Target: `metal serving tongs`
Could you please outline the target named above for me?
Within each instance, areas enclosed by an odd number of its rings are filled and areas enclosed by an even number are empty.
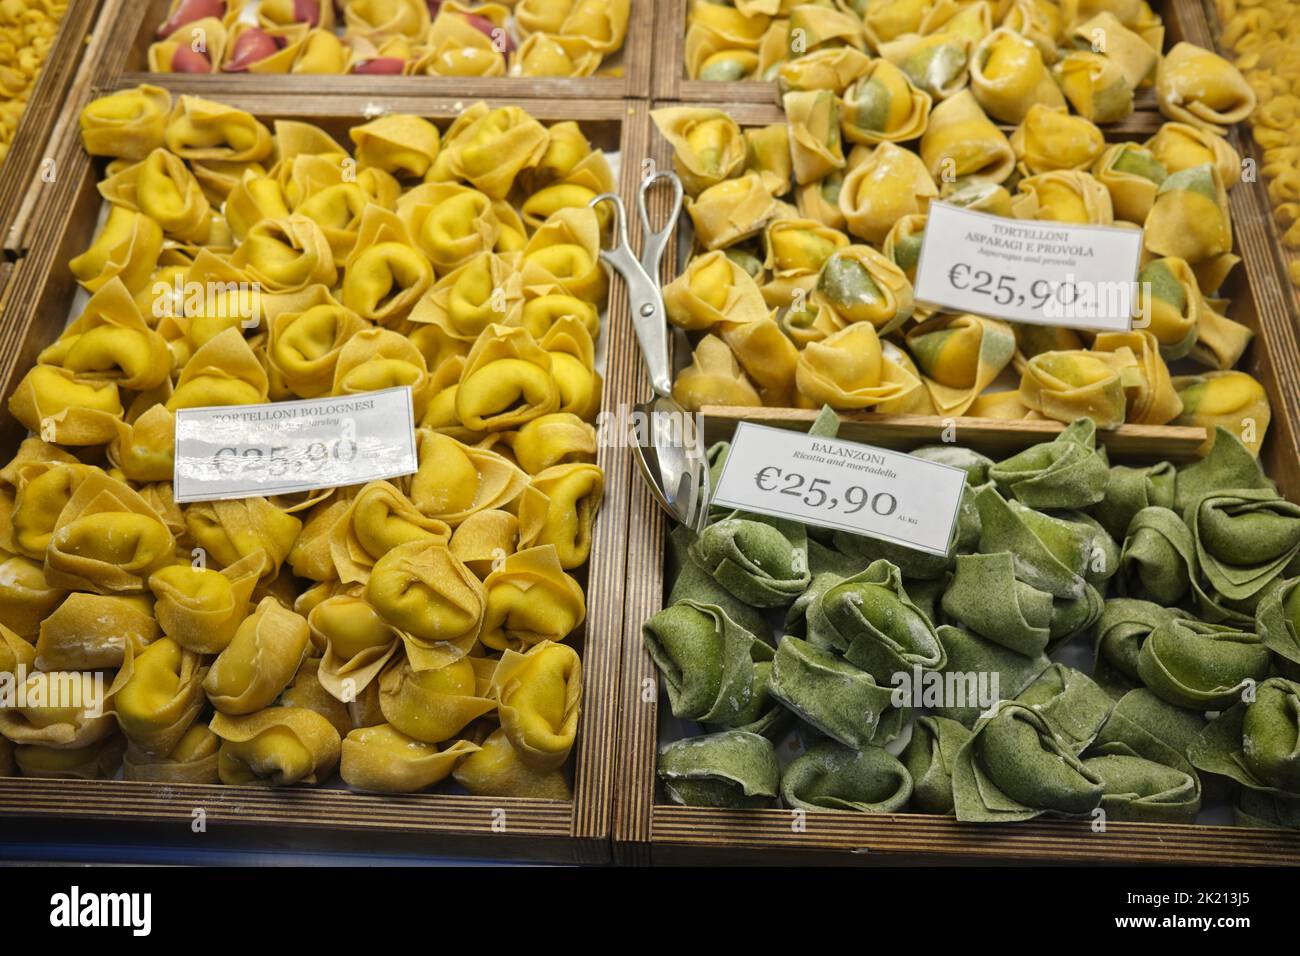
[[[600,250],[600,258],[623,277],[628,289],[634,327],[655,397],[634,407],[634,453],[640,472],[658,503],[679,522],[701,532],[707,520],[710,496],[710,476],[703,438],[694,416],[672,398],[668,323],[658,277],[662,256],[679,218],[683,200],[682,181],[672,171],[660,171],[642,181],[637,199],[643,232],[642,254],[639,260],[633,255],[628,240],[626,208],[620,196],[608,193],[597,196],[588,204],[593,208],[603,202],[612,202],[616,212],[613,228],[613,248]],[[645,196],[661,180],[671,183],[674,194],[669,220],[661,231],[651,231]]]

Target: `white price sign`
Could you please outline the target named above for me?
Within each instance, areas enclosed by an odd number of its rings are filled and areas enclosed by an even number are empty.
[[[928,305],[1020,322],[1106,331],[1129,331],[1139,304],[1136,285],[1144,233],[1139,229],[1004,218],[937,202],[930,203],[916,274],[915,299]]]
[[[174,492],[177,503],[279,495],[359,484],[414,473],[417,465],[411,392],[408,386],[352,395],[269,404],[182,409],[176,414]]]
[[[964,470],[897,452],[843,440],[811,436],[799,432],[742,422],[738,426],[711,503],[886,540],[913,549],[939,555],[947,555],[967,477]]]

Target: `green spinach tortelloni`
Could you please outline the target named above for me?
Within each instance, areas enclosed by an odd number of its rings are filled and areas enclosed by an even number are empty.
[[[780,718],[782,711],[772,700],[773,648],[730,619],[722,608],[683,599],[655,615],[643,625],[644,642],[663,678],[674,716],[707,724],[758,731]]]
[[[1058,739],[1045,718],[1029,705],[1006,701],[991,715],[981,719],[958,754],[953,777],[954,809],[959,821],[991,823],[1021,821],[1047,814],[1086,816],[1099,807],[1105,792],[1104,779]]]
[[[658,774],[670,799],[680,804],[710,807],[757,808],[773,805],[779,792],[781,774],[774,747],[768,738],[746,731],[732,730],[702,737],[682,739],[667,745],[660,750]]]
[[[1239,700],[1207,725],[1190,748],[1190,760],[1202,771],[1230,778],[1243,787],[1238,807],[1238,816],[1264,817],[1267,825],[1295,826],[1300,819],[1300,749],[1296,746],[1300,727],[1300,684],[1281,678],[1271,678],[1260,683],[1250,700]],[[1264,812],[1264,797],[1273,803],[1272,811]]]

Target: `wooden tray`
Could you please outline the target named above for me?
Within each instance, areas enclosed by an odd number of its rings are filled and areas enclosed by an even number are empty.
[[[585,682],[582,717],[574,753],[574,802],[426,794],[396,797],[361,795],[346,791],[12,778],[0,779],[0,818],[73,818],[117,822],[173,823],[190,819],[193,808],[203,807],[210,825],[416,834],[428,853],[600,863],[609,858],[617,723],[616,691],[623,617],[630,461],[622,450],[602,447],[598,459],[606,473],[606,495],[594,531],[587,585],[588,615],[581,651]],[[62,333],[77,287],[65,263],[91,243],[101,201],[96,189],[99,173],[74,136],[61,154],[61,189],[0,318],[0,460],[8,460],[27,431],[7,413],[7,400],[40,351]],[[541,121],[577,120],[594,144],[627,157],[645,155],[649,118],[645,103],[537,100],[526,106]],[[378,101],[372,97],[290,97],[225,95],[224,102],[270,121],[279,118],[314,122],[339,137]],[[631,403],[638,361],[624,285],[611,282],[603,408]],[[444,99],[408,97],[378,100],[379,105],[420,114],[444,126],[458,114],[458,105]],[[631,195],[640,164],[626,161],[621,164],[621,192]],[[69,104],[79,112],[83,102]]]
[[[614,840],[615,862],[629,864],[698,863],[838,864],[1005,861],[1115,863],[1300,865],[1300,832],[1225,826],[1110,823],[1103,834],[1094,832],[1088,822],[1041,820],[1011,825],[963,824],[950,817],[921,814],[870,814],[827,811],[797,815],[788,810],[733,810],[684,807],[664,802],[656,787],[659,705],[658,674],[641,640],[640,625],[663,606],[663,543],[670,524],[638,479],[632,489],[627,543],[629,554],[621,691],[622,710]],[[1261,460],[1286,497],[1300,502],[1300,453],[1295,422],[1276,407]],[[1034,443],[1041,438],[994,426],[971,428],[963,422],[962,443],[996,455]],[[712,441],[733,431],[735,420],[707,416],[705,435]],[[1276,404],[1278,383],[1271,378],[1264,382]],[[907,448],[923,443],[914,439],[884,443]],[[891,427],[879,421],[873,438]]]
[[[749,81],[720,82],[688,79],[685,68],[685,38],[687,13],[691,0],[656,0],[658,21],[655,34],[662,39],[655,55],[655,78],[653,95],[658,99],[687,101],[762,102],[773,103],[778,101],[777,85],[771,82]],[[1153,0],[1151,5],[1163,18],[1166,26],[1165,47],[1188,37],[1185,19],[1201,0]],[[1135,108],[1138,112],[1155,110],[1154,91],[1149,87],[1136,91]]]
[[[620,693],[622,708],[614,842],[617,863],[859,863],[1015,860],[1032,861],[1216,864],[1300,864],[1300,833],[1224,826],[1111,823],[1105,833],[1094,833],[1087,822],[1039,821],[1003,826],[960,824],[954,818],[919,814],[808,813],[800,833],[789,810],[716,810],[668,805],[657,792],[655,770],[658,745],[658,674],[641,640],[641,623],[663,607],[663,553],[668,521],[638,477],[631,489],[623,660]],[[1232,300],[1232,317],[1257,333],[1238,367],[1257,378],[1266,390],[1274,412],[1260,460],[1286,497],[1300,502],[1300,346],[1296,329],[1276,293],[1273,260],[1252,192],[1237,187],[1230,194],[1238,251],[1252,268],[1237,267],[1223,289]],[[1099,436],[1117,460],[1187,459],[1198,440],[1200,429],[1127,425]],[[857,413],[845,415],[844,436],[904,450],[936,439],[943,419]],[[961,443],[1001,456],[1047,439],[1063,426],[1052,422],[1018,422],[957,418]],[[740,419],[806,429],[811,413],[790,409],[705,409],[705,440],[727,437]],[[746,103],[723,106],[743,126],[780,121],[780,110],[773,105]],[[662,189],[651,196],[650,215],[657,225],[666,216],[667,196]],[[661,167],[671,162],[671,149],[655,131],[651,155]],[[665,281],[676,274],[676,255],[665,255]],[[651,393],[640,365],[637,395]],[[1108,129],[1113,139],[1131,135]]]
[[[1282,230],[1278,227],[1266,189],[1267,181],[1261,176],[1252,192],[1256,197],[1263,221],[1257,227],[1267,235],[1267,244],[1274,253],[1278,271],[1275,289],[1267,290],[1283,300],[1295,324],[1300,327],[1300,288],[1291,281],[1287,270],[1290,264],[1300,260],[1300,250],[1287,248],[1281,241]],[[1222,33],[1222,26],[1212,0],[1204,0],[1202,8],[1203,19],[1196,27],[1198,41],[1209,47]],[[1263,164],[1263,152],[1244,123],[1235,130],[1235,144],[1243,156],[1251,158],[1259,170]],[[1231,50],[1220,53],[1232,61]],[[1263,273],[1264,263],[1258,262],[1257,266]],[[1300,396],[1295,396],[1299,404]]]
[[[314,76],[261,74],[180,75],[148,72],[147,51],[169,8],[169,0],[126,0],[114,32],[113,54],[100,64],[96,84],[110,88],[150,83],[176,91],[217,98],[223,94],[252,95],[267,93],[319,96],[323,87],[333,95],[395,96],[400,95],[459,97],[468,102],[491,97],[525,99],[617,99],[649,96],[654,19],[653,0],[633,0],[621,61],[622,77],[554,78],[501,77],[493,78],[359,76],[351,75]]]
[[[27,107],[17,128],[7,156],[0,166],[0,235],[7,253],[18,254],[24,250],[23,236],[26,217],[32,198],[57,171],[45,162],[54,155],[49,146],[52,128],[60,121],[63,105],[76,76],[98,47],[98,41],[112,20],[107,15],[97,20],[102,12],[118,5],[122,0],[71,0],[57,34],[30,94]]]

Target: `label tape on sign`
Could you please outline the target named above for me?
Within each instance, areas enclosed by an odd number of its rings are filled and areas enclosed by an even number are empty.
[[[409,386],[351,395],[269,404],[181,409],[176,414],[174,492],[177,503],[289,494],[352,485],[415,473],[417,466],[412,401]]]
[[[930,305],[1014,321],[1107,331],[1129,331],[1140,303],[1136,283],[1143,241],[1142,229],[1005,218],[937,202],[931,202],[916,272],[915,299]]]
[[[966,481],[965,470],[896,452],[844,440],[810,436],[804,433],[741,422],[737,428],[711,504],[754,512],[882,539],[913,549],[939,555],[948,553]]]

